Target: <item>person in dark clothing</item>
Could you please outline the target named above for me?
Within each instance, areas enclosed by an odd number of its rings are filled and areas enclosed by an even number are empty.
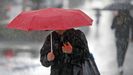
[[[123,67],[124,61],[128,46],[129,40],[129,33],[131,28],[133,24],[133,19],[130,15],[129,11],[127,10],[119,10],[118,15],[114,17],[112,26],[110,27],[113,29],[115,29],[116,45],[117,49],[117,61],[120,75],[124,74],[123,73]]]
[[[53,50],[52,51],[50,50],[51,44],[50,46],[51,42],[50,35],[48,35],[42,48],[41,47],[40,56],[40,61],[43,66],[47,67],[51,66],[51,73],[50,75],[100,75],[100,74],[94,61],[92,54],[90,54],[88,47],[87,41],[83,32],[79,30],[71,29],[67,29],[69,30],[60,30],[54,31],[51,33],[53,38],[52,39]],[[90,58],[93,63],[94,64],[90,66],[93,66],[93,74],[91,74],[91,71],[90,74],[86,74],[82,72],[84,72],[82,68],[82,64],[83,64],[86,58]],[[95,74],[94,72],[95,70]]]

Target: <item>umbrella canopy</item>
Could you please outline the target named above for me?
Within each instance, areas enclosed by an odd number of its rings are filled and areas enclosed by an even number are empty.
[[[113,3],[103,8],[103,10],[132,10],[133,9],[133,5],[129,3]]]
[[[14,20],[10,22],[7,26],[9,28],[24,30],[28,31],[35,30],[63,30],[72,28],[77,27],[84,26],[88,26],[92,25],[92,21],[93,21],[90,17],[80,10],[72,9],[55,8],[54,8],[45,8],[47,9],[42,9],[38,10],[28,11],[20,13]]]

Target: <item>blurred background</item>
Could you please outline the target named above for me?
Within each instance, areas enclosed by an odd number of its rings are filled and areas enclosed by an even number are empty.
[[[119,75],[118,72],[117,62],[116,55],[116,48],[115,41],[114,30],[111,30],[112,20],[115,15],[115,11],[106,11],[102,10],[104,7],[112,3],[119,2],[123,2],[123,3],[127,2],[132,4],[133,2],[132,0],[0,0],[0,75],[50,75],[50,68],[43,67],[40,63],[40,49],[45,41],[45,37],[47,36],[49,32],[45,31],[44,32],[36,31],[29,32],[17,30],[7,29],[6,26],[11,20],[17,16],[20,12],[25,11],[35,10],[38,9],[51,7],[64,8],[73,8],[80,9],[90,16],[94,21],[92,26],[90,27],[84,27],[78,29],[80,29],[84,32],[86,36],[88,41],[88,45],[90,50],[93,54],[95,58],[96,63],[100,71],[101,75]],[[130,40],[129,43],[125,59],[124,65],[124,75],[133,75],[133,64],[132,66],[133,60],[133,44]],[[131,9],[129,14],[133,15],[133,11]]]

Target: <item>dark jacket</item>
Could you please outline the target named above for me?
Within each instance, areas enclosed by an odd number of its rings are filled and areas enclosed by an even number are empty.
[[[88,57],[90,54],[88,47],[87,41],[84,34],[80,30],[70,29],[66,31],[65,31],[62,36],[56,33],[55,31],[53,32],[52,33],[53,39],[52,37],[53,45],[53,51],[55,56],[55,60],[51,62],[50,63],[47,59],[47,55],[49,51],[50,53],[50,34],[47,38],[42,48],[40,53],[41,55],[40,60],[42,65],[46,67],[52,66],[51,67],[51,75],[75,75],[73,69],[74,66],[77,66],[79,70],[78,75],[83,75],[82,72],[82,63],[84,62],[84,58]],[[62,49],[63,43],[67,43],[65,42],[70,42],[71,46],[72,44],[73,50],[72,54],[64,54],[62,51]]]
[[[124,39],[128,39],[129,37],[129,33],[133,26],[133,19],[130,15],[124,16],[126,17],[121,16],[117,15],[119,16],[114,17],[113,22],[111,28],[114,29],[115,29],[115,35],[117,39],[124,38]],[[133,35],[132,33],[132,37],[133,39]]]

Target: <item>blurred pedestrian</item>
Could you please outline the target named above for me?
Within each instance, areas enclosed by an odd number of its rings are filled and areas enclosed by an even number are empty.
[[[119,10],[118,13],[118,15],[114,17],[112,26],[110,27],[113,29],[115,29],[116,45],[117,49],[117,62],[119,70],[120,75],[124,74],[123,73],[123,67],[124,61],[126,54],[128,46],[129,40],[129,33],[131,28],[133,24],[133,19],[130,14],[128,10]]]
[[[51,33],[53,37],[51,42],[51,39],[49,34],[42,48],[41,49],[41,53],[40,51],[41,57],[40,55],[40,60],[43,66],[47,67],[51,66],[51,74],[49,75],[100,75],[100,74],[98,70],[92,55],[89,51],[87,41],[83,32],[79,30],[73,29],[70,29],[66,30],[58,30],[54,31]],[[53,49],[51,52],[51,44],[52,42],[53,48]]]
[[[96,13],[95,12],[96,22],[96,37],[99,37],[99,26],[101,14],[101,9],[97,8],[94,9]]]
[[[32,8],[33,10],[37,10],[37,9],[41,8],[41,3],[44,3],[42,2],[46,0],[31,0],[33,4]]]
[[[101,13],[101,9],[97,8],[95,9],[94,9],[96,13],[95,12],[96,22],[97,27],[98,26],[100,21]]]

